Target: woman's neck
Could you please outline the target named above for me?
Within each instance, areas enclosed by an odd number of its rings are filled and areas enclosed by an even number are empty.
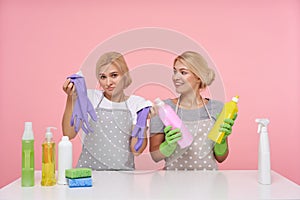
[[[109,100],[113,102],[121,102],[126,101],[126,97],[124,93],[122,92],[121,92],[118,94],[108,95],[108,94],[104,92],[104,96]]]
[[[197,92],[193,91],[194,92],[183,94],[181,94],[178,100],[181,107],[186,108],[192,109],[195,108],[202,107],[204,102],[202,98],[202,97],[198,91]]]

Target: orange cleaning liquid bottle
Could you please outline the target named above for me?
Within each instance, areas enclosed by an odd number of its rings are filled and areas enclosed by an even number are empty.
[[[237,104],[239,99],[239,96],[234,96],[231,101],[226,103],[225,104],[216,122],[208,135],[208,138],[219,144],[220,144],[225,134],[224,132],[220,132],[219,130],[224,121],[224,119],[228,118],[233,119],[234,115],[238,112],[238,108]]]

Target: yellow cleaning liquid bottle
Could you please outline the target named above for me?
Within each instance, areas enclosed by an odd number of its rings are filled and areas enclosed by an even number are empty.
[[[55,156],[55,143],[52,138],[53,138],[53,133],[52,135],[51,128],[57,129],[54,127],[48,127],[46,132],[45,139],[45,140],[42,145],[42,178],[41,185],[44,186],[52,186],[56,184],[55,171],[55,161],[56,163]]]
[[[231,101],[226,103],[225,104],[216,122],[208,135],[208,138],[219,144],[220,144],[225,134],[224,132],[219,132],[220,127],[224,120],[228,118],[233,119],[235,113],[236,114],[238,112],[238,108],[237,105],[239,98],[239,96],[234,96]]]

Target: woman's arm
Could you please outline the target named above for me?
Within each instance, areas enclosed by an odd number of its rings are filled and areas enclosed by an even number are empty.
[[[167,157],[161,153],[160,150],[160,146],[165,140],[165,134],[163,133],[158,133],[150,137],[150,152],[152,159],[156,162],[158,162]]]
[[[69,139],[73,139],[77,134],[75,131],[74,126],[72,126],[70,125],[70,121],[72,116],[73,108],[76,98],[75,92],[75,88],[74,84],[70,82],[70,79],[67,79],[64,84],[63,87],[63,89],[67,95],[67,99],[65,109],[63,116],[62,123],[62,127],[63,135],[69,137]]]

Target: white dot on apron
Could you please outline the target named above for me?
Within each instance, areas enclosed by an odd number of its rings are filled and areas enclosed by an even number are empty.
[[[204,133],[204,136],[207,136],[207,133]]]
[[[172,166],[174,166],[172,162],[171,165]]]
[[[84,163],[87,163],[87,161],[84,161]]]
[[[199,168],[202,168],[202,165],[199,165]]]
[[[195,159],[194,164],[197,164],[197,160],[196,161]]]
[[[103,123],[103,120],[101,120],[101,123]]]
[[[211,165],[208,165],[208,167],[211,167]]]
[[[96,164],[96,161],[94,161],[94,164]]]
[[[197,152],[194,152],[194,155],[197,155]]]
[[[204,128],[206,125],[204,122],[203,124]]]
[[[112,133],[112,130],[108,131],[111,133]]]
[[[101,169],[101,166],[99,166],[98,169]]]
[[[179,152],[176,150],[175,153],[176,154]]]
[[[113,154],[113,157],[117,156],[115,155],[117,154]]]
[[[119,143],[121,143],[121,140],[119,140]]]
[[[180,163],[180,167],[183,167],[182,163],[181,165]]]
[[[192,147],[189,147],[189,150],[192,150]]]
[[[202,162],[205,164],[208,162],[205,160]]]
[[[208,156],[209,159],[211,159],[211,156]]]
[[[189,159],[192,160],[192,156],[190,156]]]
[[[184,163],[187,163],[187,161],[184,161]]]
[[[106,154],[103,154],[103,156],[106,156]]]
[[[201,130],[203,129],[199,128],[199,132],[203,131]]]
[[[91,157],[88,158],[91,160]]]
[[[194,145],[197,146],[199,144],[196,142],[194,142]]]
[[[194,166],[190,165],[188,166],[191,168]]]
[[[202,141],[202,138],[200,136],[199,140]]]
[[[200,152],[202,149],[202,147],[199,147]]]
[[[107,124],[106,126],[105,124],[105,128],[108,128]]]

